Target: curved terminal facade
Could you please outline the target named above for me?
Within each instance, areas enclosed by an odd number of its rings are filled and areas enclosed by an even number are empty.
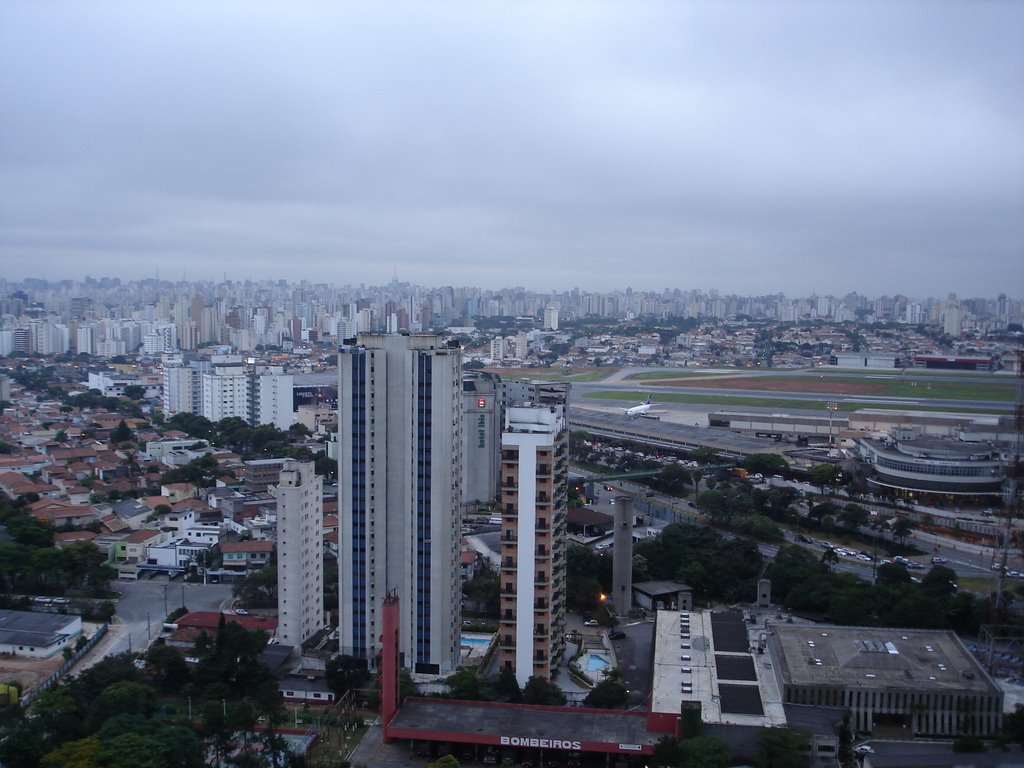
[[[868,479],[870,483],[897,491],[946,494],[961,496],[999,495],[1004,472],[1004,467],[999,451],[990,446],[960,443],[929,438],[899,440],[858,440],[860,457],[874,469],[875,476]]]

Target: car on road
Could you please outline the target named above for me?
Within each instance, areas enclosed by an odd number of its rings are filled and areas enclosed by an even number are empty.
[[[615,640],[624,639],[626,636],[625,632],[620,630],[616,630],[608,634],[610,640]]]
[[[249,614],[248,610],[247,610],[243,608],[238,608],[234,610],[236,615],[244,616],[248,616]]]
[[[947,558],[941,557],[931,557],[931,564],[944,564],[948,562]]]
[[[595,619],[588,619],[583,622],[585,627],[594,627],[599,626],[599,622]]]

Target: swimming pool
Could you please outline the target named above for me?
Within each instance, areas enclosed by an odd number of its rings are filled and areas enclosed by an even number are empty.
[[[591,672],[602,670],[610,666],[610,662],[600,656],[594,655],[589,655],[587,661],[586,671]]]
[[[460,642],[462,646],[469,646],[479,648],[487,648],[491,642],[491,638],[487,637],[477,637],[462,635]]]

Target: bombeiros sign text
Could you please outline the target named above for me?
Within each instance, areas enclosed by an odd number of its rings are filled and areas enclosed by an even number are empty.
[[[501,736],[500,739],[500,744],[504,746],[543,748],[574,750],[581,750],[581,742],[568,740]]]

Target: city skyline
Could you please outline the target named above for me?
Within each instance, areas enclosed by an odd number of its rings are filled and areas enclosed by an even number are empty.
[[[89,274],[218,281],[224,275],[346,284],[386,284],[392,276],[421,285],[521,285],[531,290],[608,290],[627,282],[642,291],[676,285],[734,294],[996,296],[1024,283],[1024,138],[1022,5],[1007,2],[791,3],[764,7],[745,2],[535,5],[262,3],[240,4],[77,2],[7,3],[0,12],[0,103],[5,104],[0,157],[0,259],[7,279],[81,277]]]

